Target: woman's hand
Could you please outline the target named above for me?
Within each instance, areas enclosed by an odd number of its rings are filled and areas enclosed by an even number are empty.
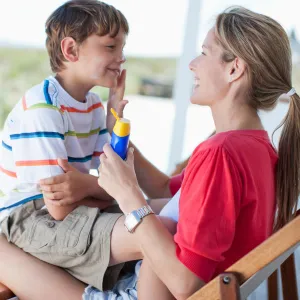
[[[99,185],[118,202],[121,210],[125,213],[129,213],[134,210],[146,205],[146,202],[138,184],[134,168],[134,161],[133,148],[129,148],[127,155],[127,160],[123,161],[113,150],[109,144],[106,144],[103,148],[104,153],[100,157],[99,177],[98,182]]]
[[[116,121],[110,110],[112,107],[118,113],[119,117],[123,117],[123,111],[128,102],[127,100],[123,100],[124,96],[125,87],[126,75],[126,71],[124,68],[121,73],[118,79],[117,86],[113,88],[111,88],[109,92],[109,96],[107,106],[107,115],[106,122],[107,128],[110,134],[111,134]]]

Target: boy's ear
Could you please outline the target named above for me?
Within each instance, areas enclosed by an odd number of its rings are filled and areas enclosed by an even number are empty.
[[[66,60],[70,62],[76,62],[78,59],[78,49],[76,41],[71,37],[65,37],[61,42],[61,50]]]

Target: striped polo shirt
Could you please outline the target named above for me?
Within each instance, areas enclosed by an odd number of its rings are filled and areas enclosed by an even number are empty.
[[[43,198],[38,183],[40,179],[51,177],[64,173],[57,161],[58,158],[66,159],[72,165],[83,173],[88,173],[92,169],[99,168],[99,157],[102,152],[104,144],[110,141],[110,136],[106,128],[106,120],[104,108],[98,96],[90,91],[86,96],[86,102],[80,102],[71,97],[62,87],[55,78],[51,76],[38,85],[30,88],[16,105],[6,119],[2,136],[2,143],[1,147],[2,155],[0,163],[0,221],[16,207],[32,200]]]

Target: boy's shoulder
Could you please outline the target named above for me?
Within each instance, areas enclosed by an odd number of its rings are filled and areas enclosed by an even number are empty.
[[[36,107],[36,108],[45,106],[50,105],[55,107],[59,107],[59,104],[57,100],[58,90],[54,82],[49,79],[46,79],[41,82],[40,83],[33,86],[25,92],[21,100],[22,102],[23,109],[25,110]]]

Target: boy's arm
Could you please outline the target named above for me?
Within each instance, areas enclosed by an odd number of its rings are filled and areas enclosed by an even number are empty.
[[[65,173],[52,177],[39,180],[40,186],[44,193],[53,205],[60,206],[68,205],[76,203],[86,198],[90,199],[89,204],[92,200],[97,208],[98,207],[106,206],[112,202],[112,197],[105,192],[97,183],[98,177],[91,175],[82,173],[73,167],[66,161],[58,159],[59,166],[63,169]]]
[[[27,192],[35,192],[37,196],[43,197],[38,184],[39,180],[43,178],[64,173],[58,163],[57,158],[60,157],[67,161],[67,154],[64,141],[65,128],[63,118],[60,111],[54,106],[47,103],[42,106],[38,106],[26,108],[20,119],[11,124],[11,134],[10,136],[18,181],[17,190]],[[61,215],[62,208],[49,206],[47,198],[45,202],[50,214],[55,218]]]

